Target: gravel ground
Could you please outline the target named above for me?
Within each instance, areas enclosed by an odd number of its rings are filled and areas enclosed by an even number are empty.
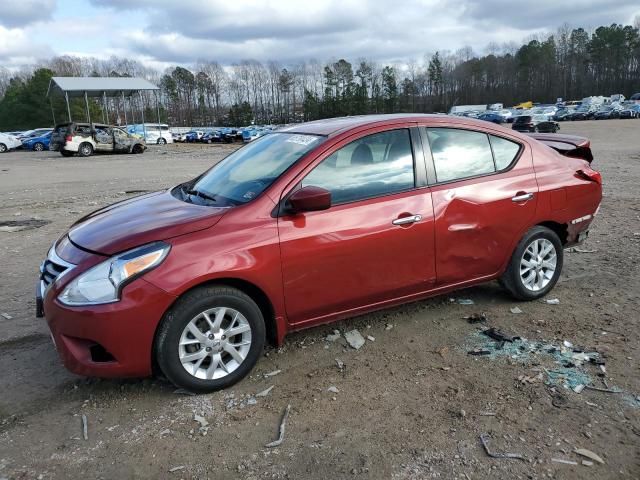
[[[99,478],[336,478],[449,479],[541,478],[640,479],[639,277],[640,229],[640,122],[633,120],[563,123],[561,132],[591,137],[596,166],[603,174],[606,194],[587,243],[566,254],[563,278],[548,298],[559,298],[560,304],[513,302],[494,282],[466,290],[291,335],[281,349],[268,349],[251,376],[230,390],[192,397],[157,379],[115,381],[80,378],[67,373],[60,364],[43,321],[34,317],[33,289],[38,266],[52,242],[80,215],[139,192],[165,187],[193,177],[229,153],[235,146],[174,145],[150,148],[144,155],[64,158],[53,152],[11,152],[0,157],[0,479]],[[487,324],[523,338],[496,351],[496,343],[478,333]],[[330,338],[335,328],[342,334],[356,328],[368,340],[358,351],[350,348],[343,337]],[[275,439],[286,405],[291,405],[283,444],[273,449],[264,446]],[[524,459],[489,458],[479,439],[485,432],[490,452],[520,454]],[[606,369],[587,361],[562,342],[581,347]],[[587,389],[578,394],[562,385],[586,384],[615,392]],[[471,325],[462,317],[484,312],[488,321]],[[603,463],[576,453],[576,448],[595,453]],[[29,229],[12,232],[15,221],[25,222]],[[461,305],[458,299],[473,299],[474,305]],[[87,425],[87,439],[83,432],[83,417]],[[474,349],[487,355],[469,355]],[[265,396],[255,395],[273,386]]]

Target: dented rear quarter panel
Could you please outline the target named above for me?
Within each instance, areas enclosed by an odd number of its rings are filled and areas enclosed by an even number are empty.
[[[567,226],[568,233],[567,246],[574,244],[579,233],[588,229],[602,199],[602,186],[594,181],[586,180],[575,172],[590,167],[590,162],[581,159],[564,156],[552,149],[535,141],[531,141],[534,152],[534,167],[539,186],[539,196],[536,215],[538,223],[551,221]],[[591,218],[572,225],[571,221],[591,215]]]

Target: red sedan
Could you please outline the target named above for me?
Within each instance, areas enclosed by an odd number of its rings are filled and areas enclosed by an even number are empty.
[[[241,148],[197,178],[170,189],[133,198],[96,211],[78,221],[54,244],[42,266],[37,295],[39,314],[46,317],[57,349],[68,369],[91,376],[147,376],[156,364],[174,384],[200,393],[227,387],[245,376],[257,362],[267,338],[279,345],[288,332],[497,279],[516,299],[531,300],[544,296],[555,286],[563,266],[563,249],[584,240],[601,200],[601,175],[590,167],[591,153],[587,139],[558,135],[523,135],[496,125],[467,118],[436,115],[382,115],[332,119],[296,125],[269,134]]]

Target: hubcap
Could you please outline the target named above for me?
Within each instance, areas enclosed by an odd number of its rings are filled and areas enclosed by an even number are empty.
[[[246,318],[237,310],[227,307],[217,307],[203,312],[192,319],[183,330],[178,348],[180,360],[185,370],[191,375],[198,378],[207,380],[218,379],[226,376],[238,368],[248,355],[251,345],[251,328]]]
[[[543,238],[532,241],[525,250],[522,256],[520,264],[520,277],[523,284],[529,291],[538,291],[546,287],[553,277],[556,270],[557,260],[557,253],[554,244],[548,240]]]

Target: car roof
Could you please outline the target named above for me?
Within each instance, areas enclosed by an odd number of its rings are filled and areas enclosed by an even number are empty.
[[[369,115],[342,117],[318,120],[290,126],[277,130],[277,132],[297,133],[317,135],[332,136],[356,128],[369,125],[382,124],[389,122],[410,122],[414,121],[418,122],[430,119],[440,119],[445,118],[449,121],[453,121],[461,123],[467,123],[468,118],[463,122],[460,117],[431,114],[386,114],[382,115]]]

